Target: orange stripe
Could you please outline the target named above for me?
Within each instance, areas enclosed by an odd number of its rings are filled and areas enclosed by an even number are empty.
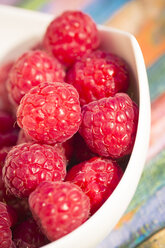
[[[158,24],[156,21],[152,20],[148,20],[148,22],[147,22],[136,36],[137,39],[142,50],[146,65],[150,65],[156,61],[161,55],[165,53],[165,38],[164,29],[165,31],[164,23],[160,22],[159,20]]]

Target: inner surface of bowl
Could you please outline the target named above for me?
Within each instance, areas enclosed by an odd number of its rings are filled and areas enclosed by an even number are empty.
[[[138,44],[135,38],[131,34],[111,28],[107,28],[103,26],[98,26],[101,39],[101,48],[105,50],[116,54],[125,59],[131,69],[131,86],[129,90],[130,96],[139,104],[139,119],[137,133],[134,147],[130,159],[123,177],[115,190],[112,194],[99,210],[87,221],[82,225],[71,233],[56,241],[45,246],[51,248],[51,247],[62,248],[68,247],[73,248],[86,248],[95,247],[112,229],[118,221],[126,209],[135,191],[142,172],[148,147],[150,126],[150,102],[148,84],[145,66],[142,54]],[[37,43],[41,41],[46,28],[52,19],[52,16],[19,9],[10,7],[0,6],[0,26],[1,34],[0,45],[1,49],[0,60],[0,64],[14,59]]]

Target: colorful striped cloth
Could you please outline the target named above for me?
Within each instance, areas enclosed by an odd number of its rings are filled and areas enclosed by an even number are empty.
[[[112,232],[109,235],[97,248],[131,248],[135,247],[144,248],[152,248],[165,247],[165,1],[163,0],[110,0],[70,0],[68,5],[68,0],[0,0],[0,4],[7,4],[29,9],[45,12],[57,15],[67,9],[80,9],[89,14],[97,23],[115,27],[131,32],[135,35],[142,49],[147,68],[152,104],[152,119],[150,147],[148,153],[147,161],[138,187],[135,195],[126,212]]]

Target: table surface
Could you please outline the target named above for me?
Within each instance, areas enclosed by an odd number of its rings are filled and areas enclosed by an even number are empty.
[[[117,28],[128,31],[135,35],[141,47],[147,68],[151,98],[152,102],[151,108],[152,112],[150,145],[146,162],[140,182],[134,197],[124,215],[114,229],[102,243],[96,248],[131,248],[135,247],[142,248],[165,248],[165,1],[163,0],[53,0],[0,0],[0,4],[6,4],[53,14],[57,15],[68,8],[68,4],[70,9],[79,9],[89,14],[94,19],[96,23]]]

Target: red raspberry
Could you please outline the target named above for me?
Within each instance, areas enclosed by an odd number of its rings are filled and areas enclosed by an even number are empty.
[[[15,145],[17,141],[18,133],[18,131],[13,128],[14,129],[6,133],[0,133],[0,149],[4,148],[8,146],[10,147],[11,146]]]
[[[98,47],[100,42],[97,28],[95,24],[91,18],[87,15],[79,11],[66,11],[60,16],[54,19],[49,25],[46,32],[43,43],[46,50],[52,54],[56,57],[63,63],[68,66],[72,64],[83,55],[88,51],[94,50]]]
[[[10,194],[9,193],[6,189],[2,178],[2,168],[6,157],[8,153],[11,148],[10,147],[6,147],[0,150],[0,201],[5,202],[10,208],[11,206],[17,216],[18,220],[21,220],[27,218],[29,215],[30,217],[30,212],[28,204],[27,199],[21,199],[17,198]]]
[[[78,186],[68,182],[43,182],[37,187],[35,191],[32,192],[29,197],[29,203],[33,216],[41,227],[43,232],[47,237],[51,241],[57,240],[59,238],[69,233],[73,230],[79,226],[84,222],[85,222],[89,215],[90,207],[90,203],[89,199],[82,191]]]
[[[90,199],[91,207],[91,214],[93,214],[105,201],[111,194],[119,182],[123,174],[123,173],[121,169],[118,164],[114,161],[97,157],[96,157],[89,160],[79,164],[71,168],[66,177],[66,181],[69,181],[79,186],[83,191]]]
[[[8,93],[6,88],[6,84],[9,73],[13,65],[13,62],[10,62],[0,67],[0,109],[6,111],[11,111],[11,105],[8,98]]]
[[[29,135],[33,139],[37,141],[46,143],[51,144],[64,142],[74,135],[78,130],[80,125],[81,119],[81,111],[78,94],[75,88],[71,85],[64,83],[45,83],[31,89],[23,98],[18,109],[17,114],[18,120],[17,118],[18,125],[24,129],[25,133]]]
[[[43,50],[43,46],[42,42],[39,42],[35,44],[31,47],[31,50],[35,51],[36,50]]]
[[[25,133],[23,130],[24,129],[20,129],[18,136],[17,143],[17,145],[24,143],[27,143],[32,142],[32,139],[26,134]]]
[[[12,147],[2,147],[4,148],[0,149],[0,168],[2,168],[4,164],[5,160],[6,157],[11,148]]]
[[[6,189],[4,183],[2,179],[2,169],[0,166],[0,201],[4,201],[4,199],[6,196]]]
[[[96,156],[93,152],[89,149],[84,140],[79,133],[76,133],[73,138],[73,154],[72,159],[74,163],[78,163],[88,160],[93,157]]]
[[[14,226],[17,222],[18,218],[16,211],[15,212],[14,208],[10,207],[12,206],[7,205],[7,208],[9,216],[10,222],[10,226]]]
[[[26,198],[22,199],[17,198],[12,195],[7,194],[4,199],[4,202],[6,202],[6,204],[14,210],[17,216],[18,221],[22,221],[26,219],[31,216],[31,212],[29,208],[28,201]]]
[[[7,112],[3,111],[0,110],[0,149],[4,147],[12,146],[16,144],[18,133],[18,128],[16,124],[15,126],[15,121],[11,115]]]
[[[10,228],[12,223],[11,222],[10,216],[11,217],[9,212],[8,209],[7,205],[1,202],[0,203],[0,247],[3,248],[10,248],[12,244],[12,234]]]
[[[8,112],[0,110],[0,131],[1,133],[5,133],[13,129],[14,123],[15,121],[11,115],[11,114],[8,113]]]
[[[11,227],[11,226],[15,225],[17,217],[17,216],[14,210],[9,206],[2,202],[0,202],[0,218],[4,217],[6,221],[7,221],[9,226]]]
[[[72,141],[71,139],[67,140],[66,142],[62,143],[58,143],[53,146],[56,148],[56,149],[60,154],[63,158],[65,162],[65,163],[69,163],[68,162],[71,158],[73,152]],[[25,134],[23,130],[24,129],[21,129],[18,136],[17,144],[19,144],[31,142],[33,141],[26,135]]]
[[[29,244],[28,243],[23,241],[22,239],[14,239],[12,245],[14,245],[10,248],[37,248],[33,245]]]
[[[23,54],[14,64],[11,70],[9,75],[9,79],[7,83],[7,87],[9,95],[9,97],[12,103],[17,106],[20,102],[21,99],[31,88],[44,82],[51,82],[58,81],[63,82],[65,74],[63,69],[60,63],[55,59],[54,59],[43,51],[37,50],[33,51],[29,51]]]
[[[23,240],[21,241],[28,243],[29,245],[33,245],[36,248],[40,247],[48,242],[47,238],[43,235],[40,229],[36,223],[33,218],[30,218],[25,221],[19,224],[14,228],[13,235],[13,239],[16,240]]]
[[[121,58],[116,55],[104,52],[99,50],[88,54],[88,55],[84,56],[81,60],[77,61],[69,71],[67,75],[66,81],[74,86],[77,90],[80,96],[80,100],[81,106],[95,100],[97,100],[105,97],[114,96],[118,92],[126,92],[128,88],[129,84],[129,80],[128,71],[126,64]]]
[[[9,193],[6,189],[4,183],[2,179],[2,165],[0,165],[0,201],[4,202],[10,207],[14,210],[16,216],[17,215],[17,220],[22,220],[30,216],[31,216],[28,204],[27,199],[21,199],[17,198],[10,194]],[[7,153],[6,154],[7,156]]]
[[[9,147],[5,147],[1,149],[0,152],[0,201],[5,202],[7,197],[7,193],[6,190],[2,177],[2,170],[4,163],[6,157],[8,153],[11,148]]]
[[[54,145],[55,148],[62,157],[65,163],[67,164],[69,161],[71,157],[72,153],[72,148],[69,141],[71,140],[67,140],[66,142],[62,143],[58,143]]]
[[[133,147],[136,134],[137,125],[138,121],[138,107],[131,99],[127,94],[123,93],[117,93],[114,97],[104,98],[97,101],[92,102],[82,108],[82,124],[80,128],[80,133],[84,138],[86,143],[92,151],[100,155],[101,156],[115,158],[119,158],[130,153],[131,153]]]
[[[15,244],[13,240],[10,248],[18,248]],[[33,248],[31,247],[27,247],[29,246],[25,247],[22,246],[22,247],[19,248]]]
[[[19,198],[26,197],[35,189],[40,182],[48,180],[49,181],[54,181],[63,180],[65,176],[66,172],[66,166],[62,158],[58,153],[54,147],[47,145],[43,145],[31,143],[23,143],[12,148],[9,152],[6,158],[4,166],[2,171],[3,175],[3,179],[6,187],[9,192]]]

